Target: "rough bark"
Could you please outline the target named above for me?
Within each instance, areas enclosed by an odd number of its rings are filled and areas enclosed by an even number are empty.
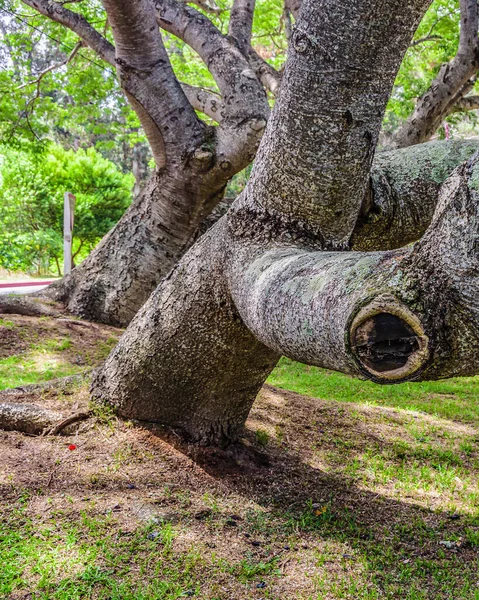
[[[471,89],[469,82],[476,74],[479,68],[478,10],[477,0],[460,0],[461,20],[460,40],[457,54],[449,63],[443,64],[427,91],[418,99],[414,111],[394,136],[392,146],[397,147],[404,147],[424,142],[430,139],[439,127],[447,115],[455,111],[455,108],[461,100]]]
[[[203,219],[221,198],[226,180],[219,180],[219,190],[208,181],[202,182],[201,173],[190,172],[188,182],[184,171],[177,173],[153,174],[144,190],[115,227],[101,242],[90,256],[67,276],[47,288],[41,295],[63,303],[71,313],[86,319],[118,326],[126,326],[163,277],[174,265],[190,244]]]
[[[86,261],[60,282],[50,287],[43,295],[64,302],[73,313],[86,318],[117,325],[126,325],[160,280],[171,268],[196,236],[202,220],[221,198],[226,184],[233,175],[247,166],[253,159],[269,115],[269,107],[264,88],[237,47],[217,30],[208,19],[196,11],[172,0],[157,2],[159,14],[150,0],[132,3],[121,0],[105,0],[104,4],[115,39],[115,47],[105,40],[84,18],[49,0],[28,0],[27,4],[70,28],[107,61],[116,66],[121,86],[140,119],[154,155],[157,171],[126,214]],[[219,86],[222,97],[179,84],[173,73],[157,25],[157,19],[189,33],[184,36],[199,48]],[[207,126],[197,116],[194,109],[199,109],[216,119],[218,127]]]
[[[60,422],[63,418],[62,414],[58,412],[49,410],[37,405],[31,404],[12,404],[0,403],[0,429],[23,432],[32,435],[40,435],[47,429]]]
[[[450,113],[450,114],[458,112],[467,112],[473,110],[479,110],[479,95],[472,95],[463,97],[456,101]]]
[[[378,153],[375,158],[371,173],[369,189],[364,199],[358,221],[351,239],[351,247],[355,250],[385,250],[394,249],[416,241],[422,236],[430,224],[436,207],[441,186],[453,170],[479,150],[479,139],[472,139],[465,141],[442,141],[430,142],[401,149]]]
[[[39,298],[33,298],[21,296],[9,295],[0,296],[0,314],[16,314],[28,316],[41,316],[58,317],[63,313],[56,307],[51,305],[51,303],[46,302]]]
[[[194,245],[144,305],[92,383],[92,395],[97,401],[112,404],[123,416],[156,421],[181,429],[192,439],[203,442],[224,443],[236,438],[257,392],[281,354],[389,383],[417,375],[432,351],[420,319],[404,301],[391,299],[396,266],[411,252],[327,252],[327,248],[346,248],[364,202],[372,158],[385,105],[403,54],[429,1],[357,2],[353,12],[346,0],[306,0],[301,10],[286,67],[281,93],[267,128],[253,173],[243,195],[237,200],[227,214]],[[393,327],[384,339],[384,327],[374,319],[381,312],[391,316]],[[373,345],[373,361],[363,349],[364,343]],[[377,366],[375,356],[385,354]]]
[[[251,193],[261,200],[261,205],[271,211],[280,213],[294,222],[301,222],[328,247],[345,247],[354,228],[364,194],[384,111],[394,82],[394,77],[422,12],[412,7],[413,20],[403,19],[403,15],[411,9],[411,3],[399,4],[386,13],[378,3],[359,4],[353,12],[341,3],[333,6],[320,2],[314,18],[303,6],[292,37],[279,100],[269,121],[252,176]],[[366,23],[375,23],[373,36]],[[341,43],[338,39],[337,26],[341,28]]]
[[[229,34],[236,42],[242,53],[246,55],[251,44],[251,37],[255,4],[255,0],[235,0],[231,9],[229,25]]]

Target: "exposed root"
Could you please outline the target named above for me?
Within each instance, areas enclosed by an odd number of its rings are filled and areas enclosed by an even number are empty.
[[[38,317],[39,316],[59,317],[63,314],[58,308],[54,306],[48,301],[33,297],[7,295],[5,296],[0,296],[0,314],[16,314],[26,316]]]
[[[59,412],[50,410],[34,404],[6,403],[0,403],[0,428],[9,431],[17,431],[32,435],[38,436],[46,433],[52,435],[64,433],[65,434],[71,433],[70,427],[79,420],[83,420],[91,416],[86,413],[79,413],[65,419],[63,415]]]
[[[76,423],[87,419],[91,417],[92,413],[90,412],[79,412],[68,417],[63,420],[51,428],[43,430],[42,436],[51,435],[57,435],[61,434],[65,429],[71,425]]]

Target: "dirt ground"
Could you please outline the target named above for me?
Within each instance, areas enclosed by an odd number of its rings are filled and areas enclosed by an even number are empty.
[[[465,518],[452,516],[442,496],[421,489],[399,494],[391,482],[378,482],[373,486],[348,474],[343,464],[371,448],[386,454],[397,439],[409,437],[407,427],[419,418],[399,411],[320,400],[265,386],[253,407],[242,441],[226,451],[183,444],[174,434],[153,426],[147,428],[104,413],[78,425],[77,433],[67,436],[34,437],[0,430],[0,484],[1,516],[5,521],[16,512],[20,498],[28,496],[25,513],[38,530],[51,521],[80,523],[85,514],[108,519],[108,535],[129,536],[147,524],[169,523],[175,530],[173,549],[178,556],[199,548],[206,562],[261,565],[274,563],[274,570],[245,578],[218,566],[214,584],[199,568],[197,597],[214,599],[273,598],[477,598],[475,590],[448,597],[437,581],[437,572],[452,570],[452,591],[463,573],[477,573],[478,548],[465,540]],[[0,331],[0,356],[25,351],[30,341],[46,335],[60,339],[68,334],[71,344],[65,351],[72,361],[81,356],[85,362],[94,362],[99,346],[115,332],[110,328],[12,316],[17,328]],[[88,389],[84,386],[67,393],[43,392],[15,399],[37,403],[67,414],[89,408]],[[452,435],[478,436],[470,426],[450,423]],[[23,588],[4,597],[11,599],[58,596],[34,596]],[[411,585],[402,579],[410,561],[424,570],[411,572]],[[449,552],[444,549],[441,540],[460,540]],[[417,596],[405,595],[408,584],[420,590]],[[38,575],[31,574],[32,590],[38,583]],[[360,582],[362,593],[354,592],[354,581]],[[434,426],[432,417],[419,417]]]

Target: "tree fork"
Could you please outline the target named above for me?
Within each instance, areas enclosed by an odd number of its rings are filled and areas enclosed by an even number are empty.
[[[193,439],[209,444],[233,441],[240,431],[256,394],[281,354],[309,363],[389,382],[416,376],[427,367],[429,330],[406,316],[408,309],[422,323],[421,317],[404,296],[399,268],[411,251],[355,252],[334,251],[346,248],[362,210],[374,151],[385,107],[402,56],[429,1],[419,0],[389,4],[359,0],[353,13],[345,0],[305,0],[293,37],[280,95],[262,141],[254,169],[245,191],[226,215],[183,258],[145,304],[91,384],[94,399],[114,405],[123,416],[157,421],[180,429]],[[351,325],[361,309],[387,294],[397,299],[395,312],[376,313],[355,324],[351,345]],[[392,338],[384,335],[384,320],[396,319],[396,332]],[[387,353],[383,349],[384,342],[394,348]],[[376,24],[373,36],[368,26],[372,21]]]

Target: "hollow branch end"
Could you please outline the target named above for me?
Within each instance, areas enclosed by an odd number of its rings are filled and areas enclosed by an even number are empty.
[[[379,383],[396,383],[410,379],[424,366],[429,357],[429,340],[418,317],[404,305],[391,296],[385,296],[377,298],[359,311],[353,320],[350,328],[349,341],[353,354],[362,371],[367,373],[370,379]]]

